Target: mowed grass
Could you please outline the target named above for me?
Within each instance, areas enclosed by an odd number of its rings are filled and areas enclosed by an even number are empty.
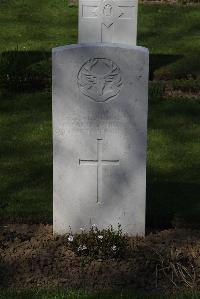
[[[8,0],[1,1],[0,20],[1,31],[0,32],[0,50],[10,51],[18,49],[35,50],[49,50],[53,47],[77,42],[77,25],[78,21],[77,14],[77,7],[68,7],[66,0],[45,0],[41,1],[37,0]],[[183,54],[195,51],[199,51],[200,44],[199,33],[200,29],[199,18],[200,13],[198,7],[166,5],[151,5],[139,4],[138,27],[138,45],[148,47],[151,53],[162,54]]]
[[[12,290],[8,291],[0,291],[0,299],[56,299],[200,299],[200,295],[196,293],[192,293],[177,295],[160,295],[156,294],[144,295],[138,295],[133,292],[129,291],[113,292],[93,292],[93,293],[77,291],[78,292],[64,291],[41,291],[35,290],[17,291]]]
[[[39,90],[18,92],[13,89],[1,91],[0,112],[0,216],[1,222],[52,222],[52,148],[51,93],[47,90]],[[151,96],[149,109],[148,138],[147,189],[147,226],[152,227],[166,227],[175,221],[199,224],[200,205],[199,196],[200,177],[199,173],[200,163],[199,147],[200,125],[200,100],[160,98],[156,102]],[[77,7],[68,8],[65,0],[34,0],[8,0],[1,2],[0,19],[0,25],[2,29],[0,33],[0,50],[6,53],[10,52],[17,53],[16,58],[18,62],[12,72],[13,60],[10,64],[9,74],[16,72],[24,62],[24,51],[30,56],[30,63],[42,61],[43,53],[50,55],[51,48],[59,45],[77,43]],[[198,76],[199,57],[199,23],[200,11],[198,7],[184,7],[165,5],[143,5],[139,6],[138,44],[150,48],[150,78],[154,77],[172,79],[179,76],[186,79],[188,75]]]
[[[148,133],[148,149],[147,172],[147,226],[162,227],[172,224],[181,225],[199,225],[200,221],[199,217],[200,213],[199,189],[200,185],[200,172],[199,174],[200,165],[200,100],[196,101],[185,99],[168,99],[161,100],[156,103],[150,103],[149,110]]]
[[[0,219],[24,222],[30,221],[37,222],[51,222],[52,214],[52,146],[51,123],[51,94],[46,92],[39,92],[37,93],[3,94],[0,104],[0,109],[1,113],[0,120],[0,134],[1,138],[0,155],[0,162],[1,166],[0,177],[1,184],[0,185]]]
[[[0,36],[1,43],[0,47],[1,51],[16,50],[16,49],[25,50],[51,50],[53,47],[64,44],[68,44],[76,42],[77,36],[77,8],[67,8],[67,1],[61,0],[45,0],[41,1],[37,0],[9,0],[7,1],[1,1],[0,20],[0,25],[1,29]]]
[[[0,155],[1,172],[0,199],[0,218],[7,221],[34,222],[52,222],[52,139],[51,116],[51,94],[46,92],[3,95],[0,104],[1,115],[0,120],[0,134],[1,138]],[[200,100],[190,101],[186,99],[164,99],[157,102],[150,102],[149,111],[148,134],[147,190],[147,224],[154,227],[169,226],[174,219],[179,218],[192,222],[199,223],[200,208],[199,195],[199,188],[200,180],[199,175],[200,157],[199,153],[200,135]]]

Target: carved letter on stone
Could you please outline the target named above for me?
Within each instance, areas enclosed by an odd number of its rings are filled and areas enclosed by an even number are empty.
[[[116,96],[120,92],[122,85],[121,73],[119,68],[114,62],[109,59],[103,58],[93,58],[86,62],[81,68],[78,74],[77,80],[80,91],[85,95],[97,102],[104,102]]]

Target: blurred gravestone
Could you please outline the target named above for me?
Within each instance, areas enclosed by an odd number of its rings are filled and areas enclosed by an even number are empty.
[[[129,44],[136,45],[137,25],[137,9],[138,5],[137,0],[79,0],[79,43],[86,42],[99,42],[120,43],[124,43]]]

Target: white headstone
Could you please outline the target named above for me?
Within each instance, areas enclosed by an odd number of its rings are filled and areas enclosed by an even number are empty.
[[[81,227],[89,228],[94,223],[100,228],[105,228],[112,224],[115,229],[120,224],[127,233],[143,235],[145,230],[145,202],[146,180],[146,146],[147,124],[148,64],[148,50],[144,48],[119,44],[99,44],[68,45],[53,49],[53,133],[54,155],[54,232],[61,234],[69,231],[69,226],[75,232],[80,232]]]
[[[138,4],[137,0],[79,0],[79,38],[78,36],[79,43],[95,42],[122,43],[136,45],[137,29],[137,10]]]

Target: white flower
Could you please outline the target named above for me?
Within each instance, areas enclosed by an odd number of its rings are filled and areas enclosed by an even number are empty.
[[[102,237],[104,236],[100,235],[97,237],[101,240],[104,238]]]
[[[115,245],[114,245],[110,248],[114,251],[118,250],[117,249],[117,246]]]
[[[81,227],[80,230],[83,231],[84,231],[84,228]]]
[[[79,245],[78,249],[76,250],[81,251],[82,249],[82,245]]]
[[[79,245],[78,249],[76,250],[81,251],[86,250],[88,248],[84,245]]]
[[[93,228],[97,226],[96,224],[92,224],[92,226]]]
[[[73,242],[74,238],[72,235],[69,235],[68,237],[68,241],[71,242]]]

